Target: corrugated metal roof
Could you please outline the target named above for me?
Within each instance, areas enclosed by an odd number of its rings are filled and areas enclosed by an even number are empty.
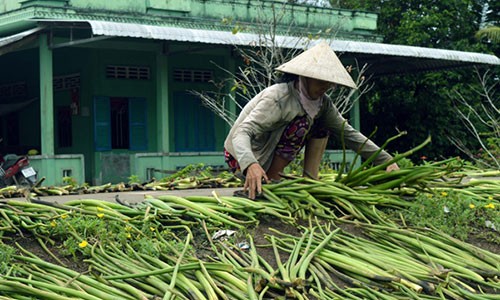
[[[400,74],[416,72],[431,71],[464,67],[481,66],[496,66],[500,65],[500,59],[495,55],[480,53],[421,47],[364,42],[335,41],[333,48],[337,51],[343,53],[349,53],[357,60],[360,65],[368,65],[369,67],[365,73],[377,76]]]
[[[330,42],[333,50],[339,53],[350,54],[362,64],[369,64],[372,72],[378,75],[401,73],[412,71],[423,71],[474,65],[500,65],[500,59],[493,55],[479,53],[409,46],[367,42],[335,40]],[[134,24],[88,20],[94,34],[98,35],[143,38],[215,44],[254,45],[259,42],[259,35],[250,33],[239,33],[235,34],[225,31],[208,30],[157,26],[152,25]],[[291,36],[277,36],[278,44],[283,47],[296,48],[305,46],[305,39]],[[312,42],[309,46],[313,46],[316,42]]]
[[[122,23],[103,21],[98,21],[88,20],[94,34],[99,35],[127,37],[143,38],[165,40],[170,40],[188,42],[197,42],[211,44],[219,44],[250,45],[258,41],[258,36],[255,34],[242,33],[234,34],[228,31],[208,30],[186,28],[158,26],[139,24]]]
[[[31,29],[6,37],[0,38],[0,56],[15,50],[34,41],[38,37],[35,33],[45,28],[44,26],[40,26],[35,28]]]
[[[357,53],[407,57],[422,58],[438,59],[460,61],[465,62],[480,63],[496,65],[500,65],[500,59],[493,55],[471,52],[458,51],[441,49],[389,44],[364,42],[338,41],[334,41],[332,45],[336,51],[343,52]]]
[[[0,47],[2,47],[13,43],[23,39],[24,38],[43,29],[43,27],[39,27],[31,29],[30,29],[13,35],[1,38],[0,39]]]
[[[337,40],[329,41],[334,51],[349,58],[354,58],[361,65],[369,65],[366,75],[380,76],[394,74],[398,74],[463,67],[500,65],[500,59],[494,55],[479,53],[419,47],[368,42]],[[186,28],[172,26],[154,25],[91,20],[82,20],[32,19],[42,24],[59,26],[89,25],[94,35],[113,37],[125,37],[188,42],[195,42],[207,44],[234,45],[244,46],[251,45],[258,45],[262,37],[257,34],[240,32],[235,34],[228,31]],[[286,48],[303,48],[308,39],[282,35],[275,37],[279,46]],[[31,33],[27,31],[13,36],[0,39],[0,48],[16,39],[20,39]],[[313,41],[308,46],[312,46],[319,41]]]

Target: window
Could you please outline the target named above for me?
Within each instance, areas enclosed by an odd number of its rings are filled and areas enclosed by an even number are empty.
[[[26,98],[27,94],[27,86],[26,82],[22,81],[24,82],[19,82],[7,84],[0,85],[0,99],[11,99]]]
[[[150,79],[150,68],[142,66],[127,66],[111,65],[107,65],[106,68],[106,78],[123,79],[134,79],[145,80]]]
[[[53,81],[53,86],[54,92],[55,92],[74,89],[79,89],[80,87],[80,82],[81,78],[79,73],[67,75],[59,76],[54,76]]]
[[[142,98],[94,97],[94,133],[95,149],[98,151],[103,151],[115,149],[142,150],[147,150],[147,117],[146,100]]]
[[[182,69],[174,69],[173,76],[174,80],[178,82],[202,83],[207,83],[213,80],[213,71],[207,70],[202,70]]]

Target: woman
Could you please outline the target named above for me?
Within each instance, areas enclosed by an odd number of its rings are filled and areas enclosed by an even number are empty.
[[[299,55],[276,69],[280,72],[297,75],[297,79],[286,83],[279,83],[266,88],[252,99],[243,109],[230,131],[225,141],[225,159],[233,172],[242,171],[245,176],[244,191],[248,191],[249,198],[254,199],[256,194],[262,192],[262,181],[279,180],[281,172],[296,156],[305,144],[304,167],[304,175],[314,178],[318,176],[320,162],[326,147],[329,134],[341,135],[343,129],[343,137],[347,147],[359,153],[362,157],[367,158],[379,150],[378,146],[348,124],[325,93],[338,85],[357,88],[353,80],[329,45],[323,42]],[[387,152],[381,151],[373,163],[380,164],[392,158]],[[387,167],[387,171],[399,169],[396,163]]]

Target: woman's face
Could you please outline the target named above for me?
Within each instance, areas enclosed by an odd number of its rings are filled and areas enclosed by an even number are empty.
[[[309,96],[313,99],[316,99],[323,95],[330,89],[336,86],[336,84],[329,82],[311,78],[306,77],[307,83],[307,87]]]

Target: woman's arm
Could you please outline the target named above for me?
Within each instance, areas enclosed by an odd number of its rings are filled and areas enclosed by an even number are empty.
[[[326,128],[328,128],[331,132],[333,134],[340,139],[343,131],[343,137],[346,147],[360,154],[363,158],[367,159],[378,151],[381,148],[360,132],[351,126],[343,116],[339,112],[337,108],[330,102],[324,113],[318,121],[324,122]],[[374,161],[376,165],[383,163],[393,158],[386,151],[382,150]]]

